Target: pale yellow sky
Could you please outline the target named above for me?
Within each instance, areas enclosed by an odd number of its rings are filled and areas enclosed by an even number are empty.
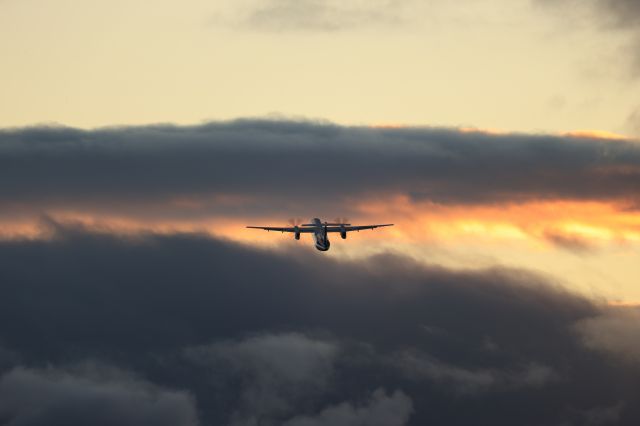
[[[299,2],[271,0],[213,1],[198,0],[176,1],[6,0],[0,1],[0,128],[50,122],[82,127],[163,122],[184,123],[272,114],[326,119],[347,124],[406,123],[422,125],[468,126],[531,132],[561,132],[580,129],[596,129],[629,134],[628,118],[640,104],[640,84],[628,77],[623,50],[629,35],[623,32],[605,32],[593,25],[572,25],[529,0],[464,0],[457,2],[408,0],[404,1]]]

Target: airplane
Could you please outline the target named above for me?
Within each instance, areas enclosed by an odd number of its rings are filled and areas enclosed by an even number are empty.
[[[273,227],[247,226],[247,228],[260,229],[270,231],[289,232],[294,233],[294,238],[299,241],[301,233],[312,233],[315,241],[315,248],[320,251],[328,251],[330,246],[328,233],[335,232],[340,232],[341,238],[346,240],[348,232],[357,231],[382,227],[393,226],[393,224],[367,225],[363,226],[352,226],[348,223],[335,223],[323,222],[318,218],[313,218],[310,223],[292,226],[293,227]]]

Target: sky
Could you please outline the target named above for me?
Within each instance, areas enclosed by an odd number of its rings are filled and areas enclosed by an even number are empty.
[[[146,1],[3,0],[0,4],[0,54],[5,58],[0,77],[0,126],[8,127],[52,122],[81,128],[165,122],[183,124],[276,114],[327,120],[342,124],[398,124],[481,127],[508,131],[561,132],[576,130],[597,130],[638,136],[638,76],[636,3],[632,0],[589,0],[584,2],[532,0],[463,0],[458,2],[405,0],[324,0],[156,1],[152,8]]]
[[[0,241],[0,425],[229,425],[233,426],[414,425],[635,425],[639,424],[640,336],[640,5],[636,0],[423,0],[280,0],[128,2],[0,0]],[[246,225],[287,226],[289,220],[306,220],[344,218],[354,224],[394,223],[394,227],[348,234],[348,239],[332,238],[329,252],[316,252],[309,237],[247,229]]]

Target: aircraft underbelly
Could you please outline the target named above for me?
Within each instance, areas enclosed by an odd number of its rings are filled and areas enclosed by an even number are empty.
[[[330,244],[327,238],[323,235],[319,233],[314,233],[315,247],[320,251],[327,251],[329,248]]]

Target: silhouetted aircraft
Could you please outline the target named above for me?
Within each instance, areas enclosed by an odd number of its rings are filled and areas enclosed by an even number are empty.
[[[335,232],[339,232],[342,238],[346,240],[348,232],[379,228],[380,227],[393,226],[393,224],[367,225],[361,226],[352,226],[348,223],[343,223],[340,221],[336,223],[322,222],[319,218],[314,218],[311,223],[296,225],[289,227],[273,227],[247,226],[247,228],[260,229],[270,231],[289,232],[294,233],[295,240],[299,240],[302,233],[312,233],[315,241],[315,246],[318,250],[323,251],[329,250],[330,245],[328,233]]]

